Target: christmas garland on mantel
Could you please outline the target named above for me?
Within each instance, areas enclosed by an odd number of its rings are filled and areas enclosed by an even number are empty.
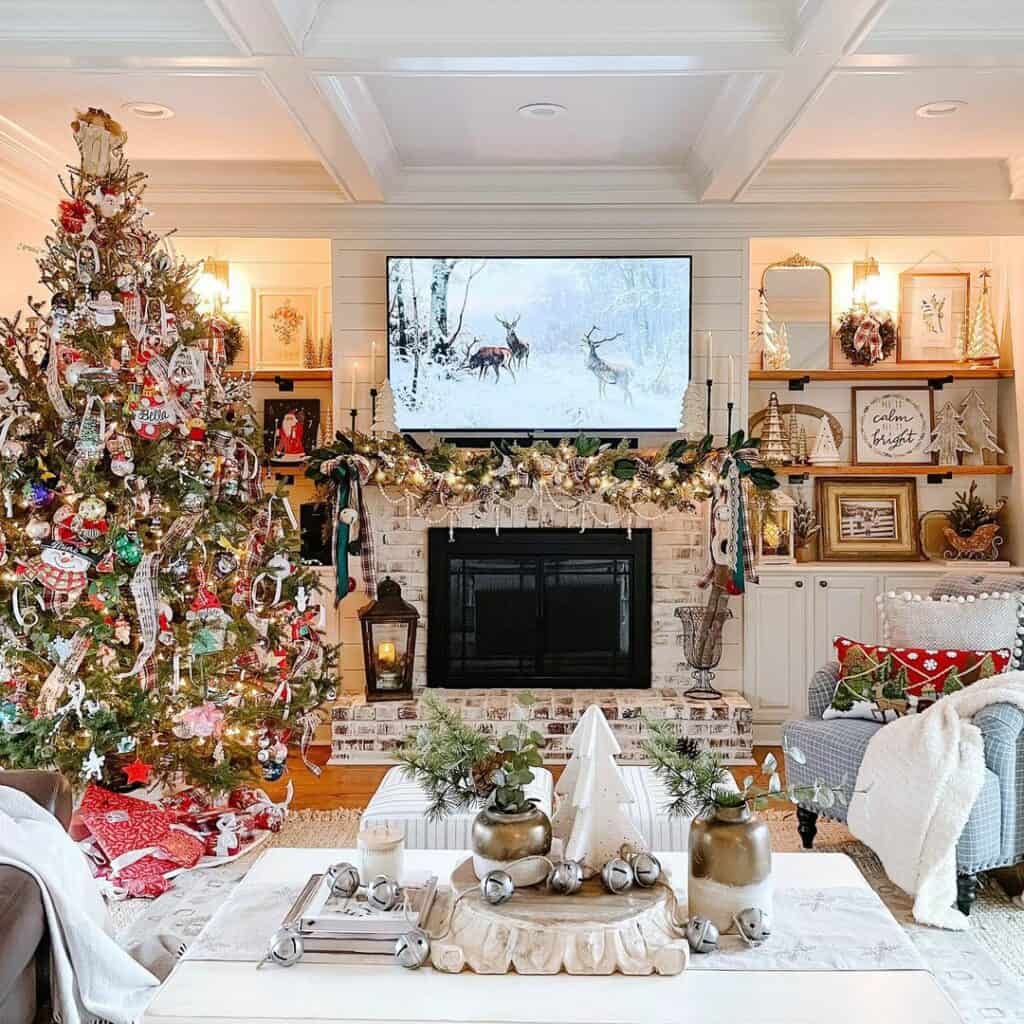
[[[376,485],[391,504],[453,530],[468,513],[476,523],[490,516],[497,531],[503,524],[502,517],[532,504],[543,506],[545,502],[560,511],[577,515],[581,531],[589,526],[631,528],[639,522],[651,522],[673,513],[694,511],[698,504],[713,498],[729,475],[736,475],[758,491],[767,492],[780,485],[773,470],[760,461],[758,438],[747,438],[741,429],[732,435],[725,446],[716,447],[711,434],[698,441],[679,439],[654,452],[643,452],[623,446],[615,447],[580,433],[574,440],[540,441],[525,447],[498,442],[485,449],[464,449],[442,443],[424,452],[417,451],[398,434],[338,436],[336,442],[313,452],[306,473],[326,495],[334,509],[336,564],[342,565],[345,553],[362,553],[367,587],[373,589],[368,519],[361,498],[361,487]],[[338,597],[347,592],[349,580],[338,572]],[[365,539],[363,543],[351,536],[358,529]],[[608,509],[608,516],[598,515],[598,508]]]
[[[524,490],[544,491],[564,509],[601,501],[623,517],[651,520],[672,512],[690,512],[713,495],[715,485],[728,469],[727,460],[734,460],[740,476],[765,492],[779,486],[774,471],[760,462],[758,438],[747,438],[742,430],[732,435],[727,445],[715,448],[711,434],[697,442],[679,439],[653,453],[608,445],[585,435],[553,444],[543,440],[526,447],[496,443],[485,449],[461,449],[444,442],[420,454],[399,435],[340,437],[331,445],[314,451],[305,474],[320,486],[329,488],[337,483],[336,470],[342,463],[356,470],[361,483],[400,490],[402,498],[421,514],[439,506],[448,514],[469,508],[487,511],[497,504],[520,503]]]

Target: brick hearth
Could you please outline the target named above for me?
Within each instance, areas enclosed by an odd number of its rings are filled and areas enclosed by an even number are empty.
[[[734,764],[753,763],[752,708],[739,693],[727,691],[721,700],[703,701],[686,699],[681,688],[663,687],[644,691],[578,690],[532,690],[537,702],[524,713],[532,728],[545,736],[544,760],[557,763],[569,760],[568,738],[585,709],[595,703],[600,705],[623,751],[619,759],[624,762],[642,761],[643,717],[671,720],[680,737],[690,737],[721,754],[724,760]],[[423,724],[419,697],[406,701],[366,703],[361,696],[347,695],[333,708],[331,725],[332,763],[392,763],[396,747]],[[487,733],[502,733],[525,712],[516,701],[515,690],[452,690],[430,690]]]

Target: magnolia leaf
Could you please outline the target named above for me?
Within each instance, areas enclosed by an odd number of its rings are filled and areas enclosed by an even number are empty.
[[[744,792],[748,791],[752,786],[754,782],[754,777],[751,775],[747,775],[743,781],[743,788]]]
[[[781,779],[778,773],[773,773],[769,780],[769,784],[768,789],[769,793],[776,794],[781,793],[782,790]]]
[[[773,753],[769,752],[762,761],[761,769],[764,774],[769,775],[777,771],[778,765],[777,760]]]
[[[806,765],[807,761],[806,756],[800,748],[789,744],[784,737],[783,748],[788,758],[798,765]]]
[[[500,738],[498,746],[500,750],[508,752],[517,750],[519,745],[518,738],[512,734],[506,734]]]

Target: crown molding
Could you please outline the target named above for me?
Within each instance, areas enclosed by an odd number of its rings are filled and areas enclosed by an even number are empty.
[[[349,201],[320,162],[250,161],[137,161],[133,166],[149,175],[145,200],[152,209],[164,205],[245,204],[307,204],[335,205]]]
[[[788,160],[774,160],[768,163],[743,194],[740,201],[759,203],[823,202],[993,202],[1011,198],[1007,167],[1003,161],[992,159],[965,159],[961,160]]]
[[[1006,162],[1006,170],[1009,178],[1010,188],[1010,198],[1016,200],[1024,200],[1024,156],[1010,157]]]

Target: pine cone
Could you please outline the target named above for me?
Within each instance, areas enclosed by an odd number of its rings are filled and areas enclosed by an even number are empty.
[[[676,748],[676,752],[681,756],[690,760],[695,760],[700,754],[700,746],[697,740],[690,737],[682,737],[677,741]]]
[[[471,779],[474,792],[481,797],[487,797],[493,789],[492,775],[504,765],[505,758],[502,752],[493,752],[473,765],[471,769]]]
[[[657,486],[660,482],[659,478],[657,473],[651,465],[641,459],[637,459],[635,462],[637,468],[636,473],[636,479],[641,483],[649,487]]]

